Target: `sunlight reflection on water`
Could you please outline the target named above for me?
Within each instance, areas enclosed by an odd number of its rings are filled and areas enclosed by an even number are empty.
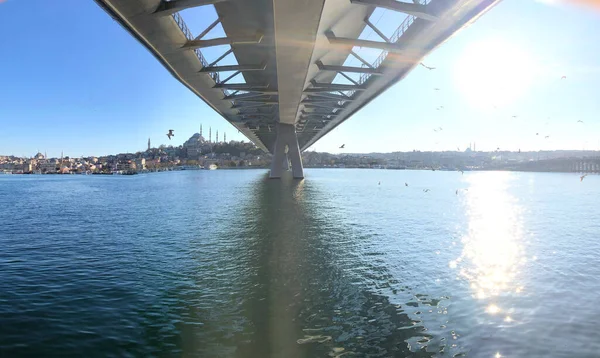
[[[491,299],[485,311],[492,315],[500,313],[503,309],[493,301],[496,296],[513,292],[517,293],[524,289],[519,281],[519,270],[526,261],[523,243],[523,228],[522,209],[517,199],[506,190],[513,179],[512,173],[480,173],[469,177],[468,181],[470,185],[465,197],[466,214],[468,222],[468,231],[461,240],[464,246],[460,257],[450,262],[449,266],[458,270],[458,276],[469,281],[472,292],[472,296],[478,299]]]

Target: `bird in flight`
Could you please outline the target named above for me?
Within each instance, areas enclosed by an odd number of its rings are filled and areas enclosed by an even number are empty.
[[[169,132],[166,134],[168,137],[170,141],[172,139],[170,138],[174,136],[174,130],[170,129],[169,128]]]
[[[431,67],[427,66],[421,62],[420,65],[429,70],[433,70],[437,68],[434,67]]]
[[[457,196],[459,191],[459,190],[457,189],[455,193]]]
[[[544,137],[546,138],[544,139],[547,139],[551,136],[548,135]]]
[[[441,89],[437,88],[434,88],[435,91],[439,91]]]
[[[345,148],[345,144],[343,144],[338,148],[343,149]]]
[[[581,120],[578,120],[577,123],[585,123]]]
[[[513,115],[512,118],[517,118],[517,116],[515,115]]]
[[[423,189],[423,192],[428,192],[431,190],[429,189]]]
[[[408,187],[409,186],[408,183],[405,182],[405,186]]]
[[[379,181],[378,184],[379,185],[382,183]]]
[[[567,78],[564,74],[561,78],[562,79],[566,79]]]
[[[582,180],[589,174],[585,174],[580,177],[580,182],[584,181]]]
[[[536,133],[536,136],[540,134],[538,133]]]

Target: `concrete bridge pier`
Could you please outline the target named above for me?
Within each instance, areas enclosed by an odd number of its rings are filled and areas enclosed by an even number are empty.
[[[287,163],[286,155],[291,163],[293,178],[300,179],[304,178],[303,169],[299,147],[294,125],[289,124],[277,123],[277,138],[275,142],[271,167],[270,178],[280,178],[284,168],[284,159]]]
[[[286,153],[283,159],[282,170],[284,171],[288,171],[290,170],[289,163],[289,159]]]

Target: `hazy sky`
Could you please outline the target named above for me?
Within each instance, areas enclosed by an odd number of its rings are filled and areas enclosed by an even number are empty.
[[[600,129],[598,91],[600,80],[600,14],[586,9],[530,0],[504,0],[470,27],[460,32],[423,60],[427,65],[437,67],[431,72],[419,66],[404,79],[314,145],[310,150],[337,152],[340,144],[346,143],[346,152],[429,150],[464,150],[470,142],[477,142],[477,150],[505,149],[512,150],[565,149],[600,149]],[[206,136],[209,127],[230,139],[244,139],[236,130],[170,75],[154,57],[92,1],[8,0],[0,3],[0,154],[33,155],[38,150],[57,157],[63,149],[66,155],[75,156],[144,150],[149,136],[154,147],[162,143],[178,145],[195,133],[202,122]],[[186,11],[182,14],[195,35],[213,20],[214,9],[205,7]],[[400,22],[399,14],[388,11],[377,11],[371,18],[389,34]],[[218,48],[205,52],[209,61],[220,54]],[[170,143],[164,133],[174,127],[176,135]],[[376,34],[364,33],[375,41]]]

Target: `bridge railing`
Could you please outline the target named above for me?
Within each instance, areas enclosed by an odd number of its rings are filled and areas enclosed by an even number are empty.
[[[394,32],[390,38],[390,43],[396,43],[400,38],[408,29],[415,21],[416,17],[409,14]],[[375,60],[372,64],[372,67],[376,69],[380,66],[388,55],[389,51],[383,50],[379,56]],[[361,85],[365,83],[372,75],[368,73],[364,73],[360,75],[358,83]],[[419,2],[423,5],[429,4],[432,0],[420,0]],[[356,91],[352,91],[349,95],[352,96]],[[364,63],[360,67],[367,67]]]
[[[188,40],[195,40],[191,32],[187,26],[185,22],[179,13],[176,12],[171,15],[184,35]],[[193,50],[200,61],[203,67],[207,67],[209,65],[207,61],[199,49],[198,48]],[[219,83],[219,76],[218,72],[210,72],[209,74],[215,83]]]

